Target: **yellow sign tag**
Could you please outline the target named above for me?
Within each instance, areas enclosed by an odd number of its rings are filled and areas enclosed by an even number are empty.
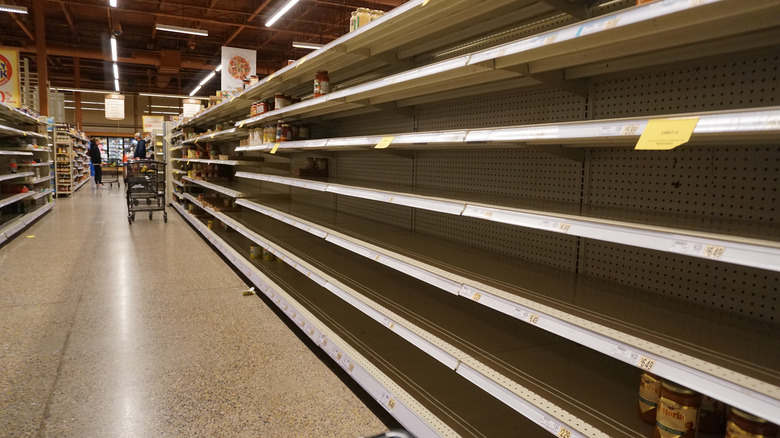
[[[423,0],[422,4],[420,5],[423,6],[428,5],[426,4],[430,1],[428,0]]]
[[[26,238],[34,238],[37,236],[33,235],[27,235]]]
[[[379,143],[375,146],[375,149],[382,149],[386,148],[391,144],[394,139],[394,137],[383,137]]]
[[[240,125],[239,123],[239,128],[243,128],[243,127],[246,122],[245,120],[243,121],[241,121]]]
[[[305,57],[301,58],[299,62],[297,63],[296,68],[297,68],[304,64],[307,60],[307,56],[303,56]]]
[[[271,74],[266,78],[266,82],[268,82],[272,80],[275,76],[276,73],[275,72]]]
[[[688,142],[699,119],[695,118],[670,120],[668,119],[650,120],[644,130],[635,147],[636,150],[670,150]]]
[[[271,154],[275,154],[279,147],[279,143],[275,143],[271,151],[270,152]]]

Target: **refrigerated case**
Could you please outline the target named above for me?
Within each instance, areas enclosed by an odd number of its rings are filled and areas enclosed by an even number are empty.
[[[101,145],[100,149],[103,162],[122,162],[128,147],[130,147],[130,153],[132,154],[132,137],[93,137],[101,140]]]

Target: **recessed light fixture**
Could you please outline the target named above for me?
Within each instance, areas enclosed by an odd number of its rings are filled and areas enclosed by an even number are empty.
[[[5,12],[23,14],[28,14],[28,9],[26,8],[27,7],[4,4],[0,4],[0,12]]]
[[[208,31],[200,29],[191,28],[160,24],[157,24],[156,27],[157,30],[173,32],[177,33],[190,34],[200,36],[208,36]]]
[[[266,27],[270,27],[296,4],[297,4],[299,0],[289,0],[277,13],[273,15],[271,19],[268,20],[265,24]]]
[[[320,44],[301,42],[293,42],[292,45],[293,47],[300,48],[316,50],[321,48],[324,44]]]

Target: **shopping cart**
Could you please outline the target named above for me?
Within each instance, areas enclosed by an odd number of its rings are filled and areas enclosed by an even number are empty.
[[[111,188],[115,182],[119,188],[120,184],[120,176],[123,172],[122,165],[122,161],[114,161],[102,166],[102,182],[105,184],[109,184]]]
[[[165,163],[148,160],[139,160],[126,163],[125,174],[126,193],[128,209],[128,221],[131,225],[135,218],[135,212],[140,211],[148,211],[150,221],[153,216],[153,211],[163,211],[164,220],[167,224],[167,213],[165,209]]]

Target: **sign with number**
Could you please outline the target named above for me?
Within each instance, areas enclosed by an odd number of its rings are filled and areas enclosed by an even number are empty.
[[[10,106],[18,108],[21,106],[21,97],[19,67],[19,56],[17,50],[8,48],[0,48],[0,102],[4,103]]]

